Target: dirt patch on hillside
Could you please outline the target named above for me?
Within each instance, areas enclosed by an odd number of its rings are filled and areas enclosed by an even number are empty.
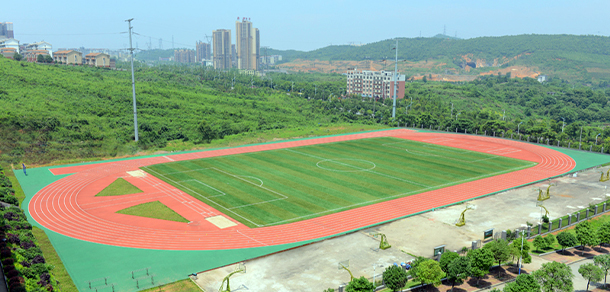
[[[491,67],[489,71],[480,73],[477,75],[460,75],[457,69],[449,67],[447,63],[435,61],[424,61],[415,62],[405,61],[398,61],[398,70],[410,76],[409,80],[420,80],[425,76],[430,81],[442,81],[453,82],[472,81],[479,76],[503,74],[504,75],[510,72],[512,77],[524,78],[525,77],[535,78],[541,74],[536,68],[521,66],[513,66],[505,68]],[[384,70],[393,72],[395,64],[394,60],[334,61],[309,60],[297,59],[296,60],[278,65],[278,67],[286,70],[298,72],[338,73],[339,74],[345,73],[349,68],[356,68],[361,70],[380,71]],[[485,60],[476,60],[470,59],[470,56],[466,55],[461,57],[467,62],[475,63],[478,68],[486,67]],[[509,60],[505,58],[502,60],[495,59],[493,62],[494,66],[505,63]],[[605,69],[595,68],[590,68],[592,72],[610,71]],[[462,72],[471,72],[471,67],[466,65]],[[444,69],[447,74],[432,73],[432,71],[438,71]],[[520,57],[516,56],[510,60]],[[430,73],[425,71],[430,69]]]
[[[524,66],[509,66],[511,67],[497,69],[488,71],[489,72],[484,72],[479,74],[480,76],[489,75],[497,75],[498,73],[502,73],[502,75],[506,75],[507,73],[511,73],[511,77],[525,78],[526,77],[535,78],[541,74],[539,71],[537,71],[533,68],[528,67]]]

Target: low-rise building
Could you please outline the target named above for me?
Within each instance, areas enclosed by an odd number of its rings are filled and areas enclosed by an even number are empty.
[[[44,57],[46,56],[50,56],[50,55],[49,51],[45,50],[29,50],[24,52],[24,58],[29,62],[37,62],[38,60],[38,56],[41,55]]]
[[[20,51],[19,40],[18,40],[11,38],[6,38],[4,39],[0,39],[0,48],[13,48],[15,49],[17,53],[18,53],[22,52]]]
[[[46,50],[52,58],[52,46],[50,43],[43,41],[40,42],[33,43],[27,44],[25,44],[25,50],[28,51],[33,51]]]
[[[0,54],[4,56],[6,58],[13,59],[15,54],[17,53],[17,50],[14,48],[0,48]]]
[[[74,64],[79,65],[83,63],[82,53],[74,50],[66,50],[62,51],[58,51],[54,52],[53,57],[55,62],[61,63],[64,64]]]
[[[101,67],[110,67],[110,57],[108,54],[102,53],[90,53],[85,56],[85,60],[84,64],[86,64],[90,66]]]

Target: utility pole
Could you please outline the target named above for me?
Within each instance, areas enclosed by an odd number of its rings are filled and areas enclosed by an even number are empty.
[[[132,83],[133,103],[134,125],[135,136],[135,140],[137,143],[139,139],[138,137],[138,133],[137,112],[136,98],[135,85],[134,71],[133,62],[134,59],[133,54],[134,49],[132,46],[132,30],[131,21],[134,19],[132,18],[125,21],[128,22],[129,30],[130,48],[129,48],[131,56],[131,71]]]
[[[395,51],[396,49],[395,59],[395,63],[394,82],[394,95],[393,99],[392,118],[394,119],[396,115],[396,108],[397,88],[398,77],[397,72],[397,61],[398,43],[398,39],[396,39],[396,44]]]

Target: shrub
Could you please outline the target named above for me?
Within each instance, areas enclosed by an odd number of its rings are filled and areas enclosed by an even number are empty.
[[[37,255],[37,257],[36,255],[32,261],[32,264],[42,264],[46,263],[46,262],[43,256],[41,255]]]
[[[9,265],[13,265],[14,263],[14,259],[12,258],[8,258],[3,260],[2,261],[2,265],[4,266]]]
[[[35,247],[30,248],[30,249],[20,252],[25,258],[31,261],[32,260],[37,256],[39,255],[42,256],[42,253],[40,249],[41,248]]]
[[[7,234],[8,236],[8,241],[13,244],[20,244],[20,242],[19,235],[15,234],[12,234],[11,233]]]
[[[12,270],[8,272],[7,271],[6,276],[9,278],[11,278],[19,275],[19,272],[16,270]]]
[[[550,220],[548,216],[546,214],[542,216],[542,221],[545,223],[549,223]]]
[[[14,276],[9,279],[9,284],[12,285],[16,284],[17,283],[21,284],[24,283],[24,279],[22,277],[18,276]]]
[[[21,248],[26,250],[33,247],[37,247],[36,246],[32,241],[22,241],[20,245]]]
[[[5,258],[9,258],[13,255],[12,254],[11,250],[6,247],[2,247],[4,248],[0,249],[0,257],[4,259]]]
[[[49,269],[47,265],[42,263],[37,263],[39,264],[33,264],[31,267],[32,271],[33,269],[34,271],[37,276],[42,274],[44,273],[48,273],[49,271]]]
[[[25,267],[30,267],[31,265],[31,263],[26,261],[24,261],[20,262],[21,265]]]

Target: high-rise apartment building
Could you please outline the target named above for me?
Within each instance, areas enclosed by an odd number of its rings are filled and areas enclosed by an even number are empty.
[[[6,38],[10,39],[14,38],[13,25],[13,23],[11,22],[0,22],[0,39]]]
[[[196,42],[196,60],[198,63],[203,61],[204,60],[210,60],[211,52],[210,44],[199,41],[200,42]]]
[[[213,30],[213,54],[214,68],[223,70],[225,69],[229,69],[232,67],[231,63],[231,31],[225,29]]]
[[[346,94],[356,94],[362,96],[378,98],[392,98],[394,94],[394,72],[390,71],[359,71],[351,67],[347,72]],[[397,98],[403,98],[405,91],[405,75],[398,74]]]
[[[196,61],[195,55],[195,51],[191,50],[175,50],[174,53],[174,61],[180,63],[195,63]]]
[[[237,69],[254,70],[259,70],[259,61],[260,41],[259,30],[253,27],[252,22],[250,22],[248,18],[243,18],[240,23],[239,18],[236,22],[236,41],[237,63]]]

